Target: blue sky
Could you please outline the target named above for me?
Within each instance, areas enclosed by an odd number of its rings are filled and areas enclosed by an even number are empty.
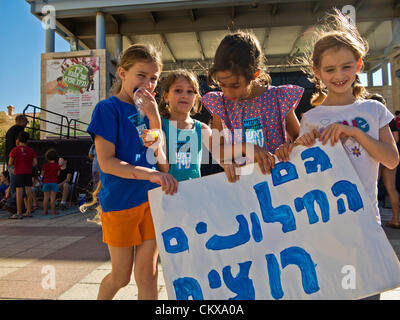
[[[14,105],[16,108],[15,113],[21,113],[27,104],[31,104],[40,106],[40,73],[41,53],[45,53],[45,40],[44,29],[42,28],[41,21],[30,12],[30,5],[24,0],[0,0],[0,10],[1,14],[0,25],[0,42],[2,47],[0,51],[0,110],[4,111],[8,105]],[[55,51],[70,51],[69,43],[56,34],[55,45]]]

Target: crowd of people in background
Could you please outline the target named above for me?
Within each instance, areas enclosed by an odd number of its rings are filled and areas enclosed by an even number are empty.
[[[28,123],[28,119],[25,115],[21,114],[16,116],[14,125],[7,130],[5,138],[5,170],[0,173],[0,209],[8,212],[8,219],[21,219],[33,216],[34,211],[42,210],[43,215],[48,215],[48,205],[50,205],[50,214],[55,215],[60,212],[56,209],[63,210],[67,209],[68,201],[73,199],[71,193],[73,172],[67,157],[59,155],[54,148],[48,149],[44,156],[46,162],[39,166],[38,163],[38,156],[35,150],[29,146],[29,134],[25,129]],[[93,145],[88,153],[88,157],[93,163],[93,171],[92,176],[93,182],[99,181],[99,167],[97,161],[96,153]]]

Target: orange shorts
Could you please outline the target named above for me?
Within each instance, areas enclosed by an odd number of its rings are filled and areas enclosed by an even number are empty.
[[[100,216],[102,225],[103,237],[103,242],[115,247],[131,247],[139,245],[146,240],[156,239],[154,227],[150,209],[149,202],[146,202],[138,206],[130,209],[118,211],[101,212]]]

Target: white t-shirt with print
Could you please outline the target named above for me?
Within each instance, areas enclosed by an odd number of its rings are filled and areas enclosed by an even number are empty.
[[[378,101],[360,99],[350,105],[332,106],[325,106],[321,105],[314,108],[305,113],[301,119],[300,132],[300,136],[315,129],[320,132],[329,125],[336,122],[342,123],[351,126],[355,126],[359,128],[374,139],[379,140],[379,130],[390,122],[393,118],[392,113],[382,104]],[[342,143],[355,170],[358,174],[363,185],[372,202],[373,206],[376,210],[375,213],[378,223],[380,223],[380,217],[377,196],[378,191],[377,186],[379,163],[373,158],[369,154],[356,140],[350,137],[342,139]]]

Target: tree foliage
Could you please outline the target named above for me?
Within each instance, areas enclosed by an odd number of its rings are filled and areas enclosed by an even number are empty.
[[[31,141],[32,140],[39,140],[40,138],[40,122],[39,120],[35,120],[30,122],[29,127],[27,127],[26,131],[29,133]]]

